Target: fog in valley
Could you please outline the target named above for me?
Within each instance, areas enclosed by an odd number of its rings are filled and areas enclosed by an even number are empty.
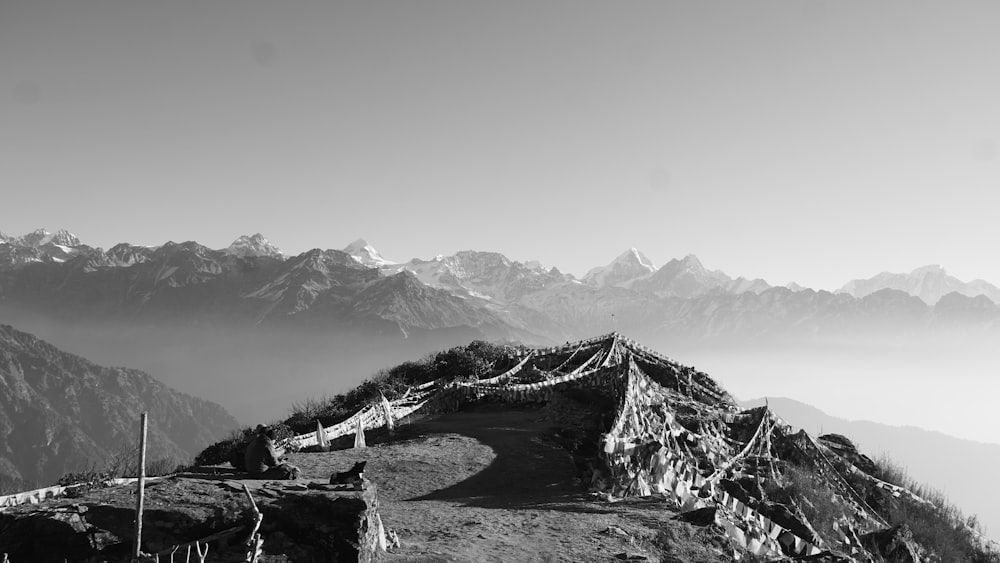
[[[994,394],[982,391],[994,388],[1000,353],[990,334],[966,334],[937,331],[901,336],[894,333],[771,338],[690,340],[642,335],[633,336],[642,343],[711,375],[737,398],[789,397],[814,406],[829,414],[851,420],[867,420],[893,425],[911,425],[981,442],[999,443],[992,417]],[[468,344],[475,331],[434,332],[432,336],[390,334],[374,337],[343,330],[238,326],[194,326],[161,322],[142,326],[120,321],[73,323],[7,309],[1,311],[4,321],[96,363],[141,369],[180,391],[220,403],[245,425],[257,424],[285,417],[293,403],[345,392],[375,372],[447,347]]]
[[[380,369],[390,367],[407,360],[417,359],[431,351],[469,342],[463,333],[408,339],[393,335],[377,339],[345,331],[331,332],[301,329],[256,328],[243,326],[203,327],[158,322],[154,325],[136,326],[121,322],[89,322],[69,323],[0,309],[0,319],[49,342],[61,349],[81,356],[100,365],[129,367],[142,370],[179,391],[221,404],[245,426],[285,419],[294,403],[345,392]]]
[[[845,337],[754,345],[682,346],[672,350],[667,342],[656,346],[683,363],[695,366],[713,376],[735,396],[741,399],[772,396],[793,398],[822,409],[829,414],[852,420],[867,420],[893,425],[911,425],[981,442],[1000,443],[996,430],[995,413],[997,367],[1000,363],[1000,347],[996,346],[995,335],[965,335],[938,331],[900,340],[892,335]],[[806,428],[812,434],[820,429]]]

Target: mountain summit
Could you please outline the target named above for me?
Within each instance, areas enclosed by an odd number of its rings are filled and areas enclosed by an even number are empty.
[[[0,233],[0,265],[18,266],[35,262],[65,262],[77,256],[91,252],[91,248],[82,244],[78,238],[67,230],[61,229],[54,233],[41,228],[20,237],[8,236]]]
[[[585,274],[582,282],[600,287],[615,286],[628,287],[636,280],[653,274],[657,269],[654,263],[637,249],[634,246],[617,257],[607,265],[593,268]]]
[[[383,258],[378,251],[363,238],[359,238],[344,248],[343,251],[349,255],[357,262],[366,266],[373,267],[382,267],[393,263]]]
[[[247,256],[266,256],[280,259],[284,258],[281,250],[272,244],[264,237],[259,233],[250,236],[244,235],[235,240],[224,252],[227,254],[244,257]]]
[[[636,281],[632,289],[661,297],[691,298],[709,294],[720,290],[727,293],[740,294],[747,292],[758,294],[770,288],[763,279],[731,278],[722,271],[706,269],[696,255],[690,254],[681,259],[673,259],[650,276]]]
[[[22,245],[34,248],[38,248],[48,244],[52,244],[70,247],[80,246],[81,242],[78,238],[67,230],[61,229],[54,233],[49,232],[42,227],[32,232],[17,239]]]

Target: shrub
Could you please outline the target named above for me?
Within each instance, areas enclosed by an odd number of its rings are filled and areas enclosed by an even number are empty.
[[[887,513],[882,515],[894,526],[904,524],[909,527],[916,542],[934,554],[942,561],[966,561],[976,563],[1000,563],[1000,553],[984,539],[979,522],[974,516],[968,518],[940,492],[918,483],[908,476],[903,468],[884,456],[876,461],[877,477],[882,480],[906,488],[928,502],[921,502],[904,495],[892,502]]]
[[[768,481],[765,491],[766,496],[772,500],[790,506],[794,505],[798,506],[815,531],[822,537],[828,539],[840,538],[834,531],[833,523],[853,512],[824,481],[817,479],[813,472],[791,464],[783,464],[780,482]]]
[[[292,404],[291,413],[280,425],[288,429],[286,434],[279,435],[279,439],[289,436],[308,432],[315,429],[317,419],[324,427],[336,424],[348,418],[366,406],[380,399],[380,393],[390,400],[401,397],[410,387],[438,379],[445,381],[479,379],[510,368],[514,361],[514,347],[473,340],[469,345],[456,347],[426,356],[418,361],[407,361],[392,368],[380,370],[348,392],[331,397],[307,398]],[[239,457],[252,436],[252,428],[248,427],[233,433],[230,437],[203,450],[195,459],[195,465],[211,465],[234,461],[240,464]]]

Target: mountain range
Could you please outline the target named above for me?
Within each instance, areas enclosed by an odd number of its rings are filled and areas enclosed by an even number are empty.
[[[477,339],[518,341],[529,344],[549,345],[616,330],[677,355],[699,348],[717,351],[736,346],[770,347],[782,355],[790,347],[817,342],[870,347],[869,334],[919,348],[947,333],[990,350],[1000,323],[1000,307],[985,294],[946,293],[932,305],[903,289],[886,287],[855,296],[848,292],[818,291],[793,285],[780,287],[706,268],[693,254],[658,266],[634,248],[579,278],[536,262],[516,262],[499,253],[468,250],[451,255],[396,263],[387,260],[363,238],[341,250],[317,248],[288,257],[259,234],[241,237],[225,248],[213,249],[192,241],[150,247],[121,243],[107,250],[85,245],[70,233],[39,231],[20,237],[4,237],[0,245],[0,320],[106,365],[125,365],[141,369],[186,392],[221,402],[242,421],[278,416],[289,403],[340,389],[396,362]],[[284,384],[292,376],[297,385]]]
[[[693,339],[827,333],[886,326],[908,331],[939,326],[994,330],[1000,323],[1000,289],[981,280],[964,284],[937,267],[920,268],[909,274],[881,274],[869,280],[854,280],[835,293],[801,288],[775,287],[760,279],[733,278],[723,272],[706,268],[693,254],[658,267],[636,249],[630,249],[605,266],[593,268],[582,279],[539,264],[516,262],[496,252],[462,251],[452,255],[392,264],[363,239],[341,250],[314,249],[288,258],[259,234],[241,237],[226,249],[214,250],[192,241],[152,247],[119,244],[106,251],[85,245],[70,233],[39,230],[21,237],[3,237],[0,247],[0,303],[68,319],[123,318],[146,320],[181,318],[198,323],[236,322],[245,324],[339,326],[408,338],[414,332],[461,328],[471,336],[515,339],[532,343],[556,342],[615,327],[642,336]]]
[[[29,334],[0,324],[0,436],[0,483],[6,488],[27,488],[37,485],[50,485],[67,472],[81,472],[93,467],[101,471],[117,456],[135,450],[141,412],[148,412],[147,460],[172,459],[176,463],[188,461],[205,446],[219,440],[237,426],[237,421],[219,405],[175,391],[144,373],[133,369],[103,367],[61,350]]]
[[[947,295],[954,293],[968,297],[985,297],[994,303],[1000,303],[1000,288],[984,280],[979,279],[968,282],[964,282],[948,274],[946,270],[939,265],[930,265],[914,269],[909,274],[883,272],[871,278],[863,280],[853,280],[844,285],[839,291],[859,298],[884,289],[898,290],[919,298],[930,305],[934,305]]]

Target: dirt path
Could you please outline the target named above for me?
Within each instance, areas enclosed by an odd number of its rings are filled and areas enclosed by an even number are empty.
[[[611,503],[580,493],[571,456],[550,440],[551,424],[539,419],[538,411],[503,408],[453,413],[425,419],[400,429],[393,440],[361,450],[352,449],[320,454],[293,454],[290,461],[300,466],[306,478],[322,479],[361,460],[368,460],[365,476],[379,486],[380,510],[385,526],[399,534],[401,547],[392,551],[391,562],[480,561],[617,561],[626,559],[654,561],[725,561],[707,547],[703,555],[672,557],[652,541],[659,531],[679,539],[678,550],[704,532],[668,519],[676,514],[664,501],[636,500]]]

